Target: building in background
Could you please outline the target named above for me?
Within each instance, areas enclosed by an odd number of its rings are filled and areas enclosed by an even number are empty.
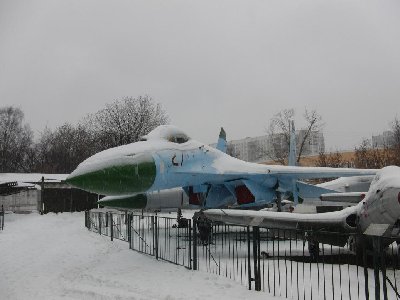
[[[228,148],[227,153],[244,161],[253,162],[264,162],[272,159],[269,154],[273,149],[272,144],[276,144],[283,148],[287,146],[284,135],[282,134],[276,134],[272,136],[266,135],[255,137],[249,137],[242,139],[228,141]],[[304,146],[302,156],[313,156],[317,155],[321,152],[325,151],[325,143],[323,133],[319,131],[313,131],[308,137]],[[297,141],[301,141],[306,133],[306,130],[296,130],[296,137]],[[210,145],[215,147],[216,144]],[[299,142],[297,146],[299,147]]]
[[[2,206],[5,211],[17,213],[27,213],[35,211],[44,213],[53,212],[66,212],[81,211],[97,207],[97,202],[100,196],[96,194],[85,192],[85,191],[73,188],[64,182],[68,174],[46,174],[24,173],[0,173],[0,201],[0,210]]]
[[[371,143],[372,141],[372,146],[376,148],[384,148],[389,146],[393,144],[394,142],[394,135],[392,131],[384,131],[382,134],[374,136],[372,136]]]

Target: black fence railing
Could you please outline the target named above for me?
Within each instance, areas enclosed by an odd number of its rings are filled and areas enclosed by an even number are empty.
[[[195,231],[194,268],[227,277],[245,285],[250,289],[267,292],[273,295],[293,299],[400,299],[399,290],[399,281],[400,251],[396,238],[374,237],[367,237],[363,235],[301,230],[285,230],[277,228],[261,228],[254,226],[242,226],[214,223],[202,220],[193,224]]]
[[[149,255],[154,256],[158,259],[167,261],[175,264],[184,266],[190,269],[192,268],[192,261],[191,257],[192,253],[191,238],[192,231],[191,226],[191,220],[186,220],[183,224],[178,222],[176,218],[153,216],[129,213],[120,213],[85,211],[85,226],[90,230],[105,236],[109,236],[111,240],[116,239],[127,241],[130,249]]]
[[[200,270],[229,278],[252,289],[291,299],[400,299],[399,286],[400,249],[395,238],[367,237],[363,235],[301,230],[285,230],[277,228],[261,228],[254,226],[241,226],[216,223],[206,220],[190,220],[184,219],[179,222],[174,218],[121,213],[86,212],[85,225],[94,232],[127,241],[131,249],[195,270]]]

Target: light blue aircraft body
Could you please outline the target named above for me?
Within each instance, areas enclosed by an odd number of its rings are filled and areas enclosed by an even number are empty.
[[[68,177],[67,182],[74,186],[88,191],[110,196],[118,196],[119,201],[124,200],[131,202],[139,201],[136,196],[145,193],[155,193],[161,190],[182,187],[189,198],[189,203],[208,208],[214,208],[232,206],[247,207],[258,206],[276,201],[281,192],[291,191],[303,198],[318,197],[322,194],[334,191],[301,182],[300,180],[315,178],[326,178],[361,175],[374,175],[377,170],[366,169],[328,168],[285,166],[273,166],[246,162],[232,157],[223,152],[226,148],[226,141],[219,142],[216,149],[189,138],[186,134],[175,126],[164,125],[158,127],[148,134],[139,142],[106,150],[94,155],[81,163],[73,173]],[[146,201],[141,199],[141,205]]]

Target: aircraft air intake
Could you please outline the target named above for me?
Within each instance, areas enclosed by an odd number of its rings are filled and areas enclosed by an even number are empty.
[[[237,202],[239,205],[252,203],[255,202],[255,198],[253,194],[251,192],[245,185],[241,185],[236,187],[235,190],[237,201]]]
[[[356,214],[353,214],[349,215],[346,219],[346,223],[349,227],[356,228],[357,226],[357,216]]]

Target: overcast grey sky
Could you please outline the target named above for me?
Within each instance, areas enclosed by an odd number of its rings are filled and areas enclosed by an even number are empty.
[[[99,0],[0,0],[0,106],[13,105],[21,107],[37,135],[46,125],[53,128],[67,121],[74,123],[117,98],[147,94],[163,105],[174,124],[185,130],[194,138],[209,143],[216,141],[220,126],[225,127],[229,140],[264,134],[270,118],[281,109],[293,107],[297,110],[298,118],[297,127],[301,127],[300,117],[305,107],[318,110],[326,124],[324,132],[328,149],[339,149],[351,147],[359,143],[362,137],[369,137],[390,127],[388,123],[399,115],[400,75],[400,1],[303,0],[247,0],[239,1],[197,0],[121,1]]]

